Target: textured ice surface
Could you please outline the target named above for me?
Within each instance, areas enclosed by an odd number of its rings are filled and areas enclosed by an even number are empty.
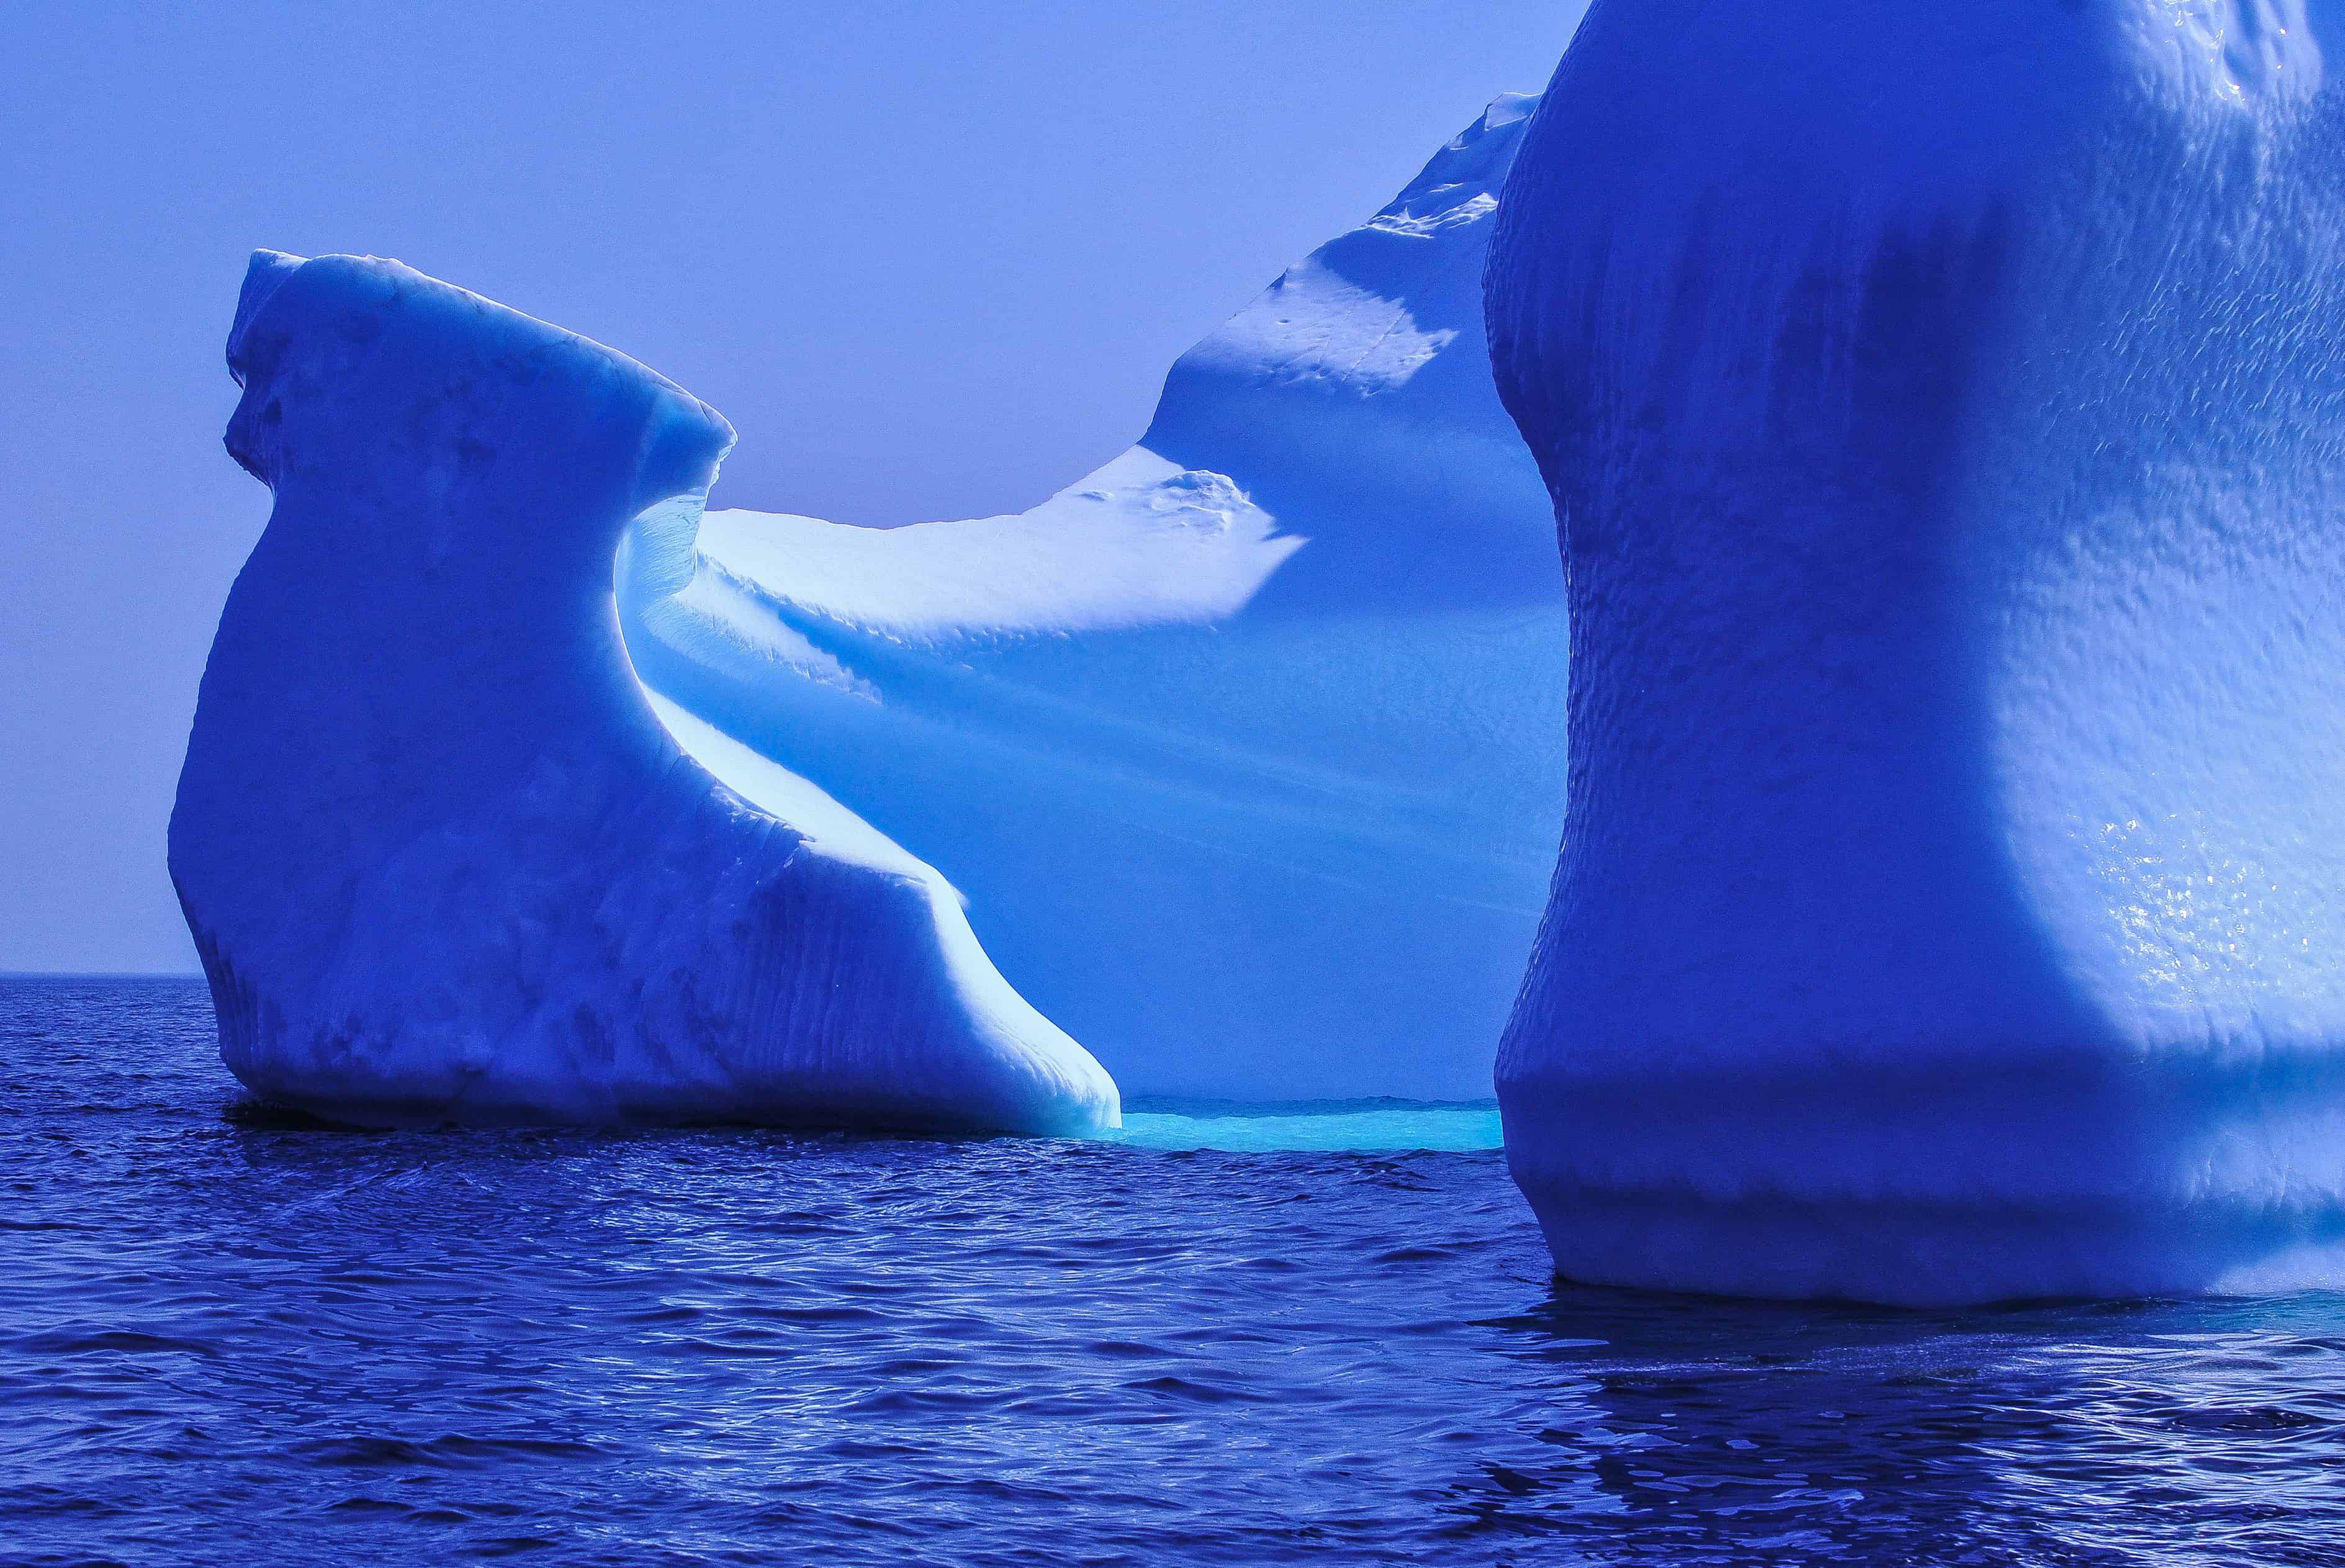
[[[698,401],[621,355],[388,261],[261,253],[248,276],[228,351],[244,392],[228,434],[231,453],[276,493],[270,523],[232,589],[207,667],[170,832],[170,867],[210,982],[227,1064],[269,1098],[347,1119],[835,1120],[1061,1133],[1114,1125],[1118,1093],[1095,1060],[1017,996],[988,962],[943,879],[801,781],[674,714],[676,733],[698,739],[723,782],[685,753],[645,701],[621,641],[614,606],[614,552],[639,517],[686,542],[732,430]]]
[[[1636,1285],[1916,1301],[2284,1285],[2337,1278],[2345,1186],[2345,101],[2323,78],[2320,43],[2345,26],[2340,5],[2121,0],[1887,6],[1821,0],[1740,8],[1680,0],[1599,0],[1527,136],[1494,240],[1488,311],[1497,382],[1555,489],[1572,611],[1569,823],[1547,921],[1498,1064],[1510,1157],[1567,1275]]]
[[[1128,1091],[1257,1100],[1384,1095],[1457,1101],[1487,1095],[1491,1057],[1538,919],[1561,820],[1565,627],[1548,496],[1493,388],[1481,333],[1480,276],[1497,189],[1534,99],[1504,97],[1380,214],[1314,254],[1176,364],[1141,444],[1025,514],[876,531],[784,515],[715,511],[698,529],[645,526],[630,541],[620,595],[630,649],[649,686],[807,779],[951,878],[988,949],[1022,994],[1099,1054]]]

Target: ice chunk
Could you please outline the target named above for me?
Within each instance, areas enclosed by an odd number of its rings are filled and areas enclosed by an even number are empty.
[[[1508,1150],[1563,1272],[1586,1280],[1761,1295],[1921,1302],[2335,1282],[2345,1228],[2345,97],[2322,79],[2320,41],[2345,21],[2335,0],[2121,0],[1889,6],[1816,0],[1751,8],[1649,0],[1595,7],[1538,114],[1501,202],[1487,311],[1498,383],[1554,488],[1573,615],[1568,823],[1549,911],[1498,1063]]]
[[[1018,990],[1097,1052],[1129,1091],[1254,1100],[1387,1095],[1434,1101],[1479,1098],[1551,871],[1563,795],[1563,591],[1545,489],[1497,399],[1481,338],[1480,276],[1497,189],[1533,100],[1508,96],[1448,146],[1386,210],[1315,253],[1172,368],[1152,424],[1134,449],[1025,514],[876,531],[784,515],[712,512],[698,531],[644,529],[631,545],[621,605],[630,648],[648,685],[762,754],[810,779],[961,887],[982,940]]]
[[[630,524],[686,542],[733,432],[718,415],[657,375],[604,348],[388,261],[337,257],[306,262],[265,252],[254,260],[228,351],[244,393],[228,432],[229,450],[276,493],[271,520],[230,594],[205,675],[170,831],[170,867],[213,990],[227,1064],[264,1096],[344,1119],[814,1120],[1076,1134],[1117,1125],[1117,1089],[1091,1056],[1017,996],[988,962],[942,878],[799,781],[705,736],[723,784],[678,748],[634,679],[614,613],[614,553]]]

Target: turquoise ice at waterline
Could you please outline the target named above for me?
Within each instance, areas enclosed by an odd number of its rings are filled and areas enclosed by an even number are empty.
[[[1243,1153],[1305,1152],[1495,1151],[1502,1145],[1500,1117],[1495,1102],[1449,1105],[1399,1102],[1306,1102],[1258,1105],[1138,1099],[1126,1104],[1121,1129],[1101,1135],[1113,1142],[1153,1149],[1212,1149]]]

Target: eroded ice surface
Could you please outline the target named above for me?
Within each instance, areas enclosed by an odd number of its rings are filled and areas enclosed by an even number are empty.
[[[1548,921],[1498,1064],[1510,1155],[1564,1272],[1589,1281],[1923,1301],[2335,1282],[2345,1221],[2345,103],[2321,65],[2345,20],[2334,0],[2127,0],[1889,6],[1818,0],[1747,8],[1647,0],[1597,5],[1559,71],[1504,194],[1487,301],[1497,381],[1555,488],[1573,615],[1569,824]]]
[[[268,1098],[349,1120],[839,1121],[1053,1133],[1092,1132],[1117,1123],[1116,1088],[1091,1056],[1020,999],[988,962],[944,879],[811,788],[676,713],[667,717],[724,780],[685,754],[645,701],[621,644],[612,589],[614,552],[638,518],[686,542],[733,432],[712,410],[624,356],[386,260],[262,254],[248,276],[228,351],[244,393],[228,434],[231,453],[276,493],[270,523],[232,589],[207,667],[170,830],[170,867],[209,979],[228,1067]]]
[[[1480,327],[1480,278],[1497,193],[1534,99],[1506,97],[1455,141],[1381,214],[1314,254],[1172,368],[1152,425],[1132,451],[1024,514],[877,531],[785,515],[716,511],[690,529],[645,527],[630,543],[620,595],[630,649],[647,684],[750,748],[800,774],[953,880],[987,948],[1021,993],[1099,1054],[1129,1091],[1262,1100],[1386,1095],[1455,1101],[1487,1095],[1491,1056],[1538,921],[1561,819],[1565,626],[1547,495],[1493,389]]]

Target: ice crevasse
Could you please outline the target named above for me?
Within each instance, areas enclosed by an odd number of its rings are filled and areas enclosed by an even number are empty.
[[[631,535],[618,576],[623,626],[645,684],[744,747],[804,777],[951,880],[987,949],[1021,994],[1099,1055],[1128,1093],[1268,1099],[1481,1099],[1551,873],[1563,803],[1564,597],[1547,492],[1495,391],[1482,334],[1481,276],[1499,188],[1536,99],[1507,95],[1443,149],[1385,210],[1317,250],[1172,367],[1151,426],[1128,453],[1025,514],[876,530],[784,514],[711,511],[694,527],[650,523]]]
[[[343,1120],[817,1121],[1051,1133],[1092,1132],[1118,1121],[1117,1087],[1091,1055],[1020,998],[987,960],[944,879],[798,780],[672,709],[665,725],[633,675],[614,612],[614,556],[631,527],[688,536],[733,431],[697,400],[622,355],[387,260],[259,254],[248,273],[228,352],[243,393],[228,434],[231,453],[275,493],[270,521],[231,591],[207,667],[170,828],[169,866],[211,985],[226,1064],[268,1098]]]
[[[1499,210],[1486,304],[1497,381],[1555,494],[1571,623],[1568,830],[1544,925],[1497,1063],[1508,1156],[1566,1275],[1633,1286],[1912,1302],[2345,1284],[2345,97],[2321,59],[2345,31],[2337,0],[1985,0],[1964,5],[1598,0],[1526,136]]]

